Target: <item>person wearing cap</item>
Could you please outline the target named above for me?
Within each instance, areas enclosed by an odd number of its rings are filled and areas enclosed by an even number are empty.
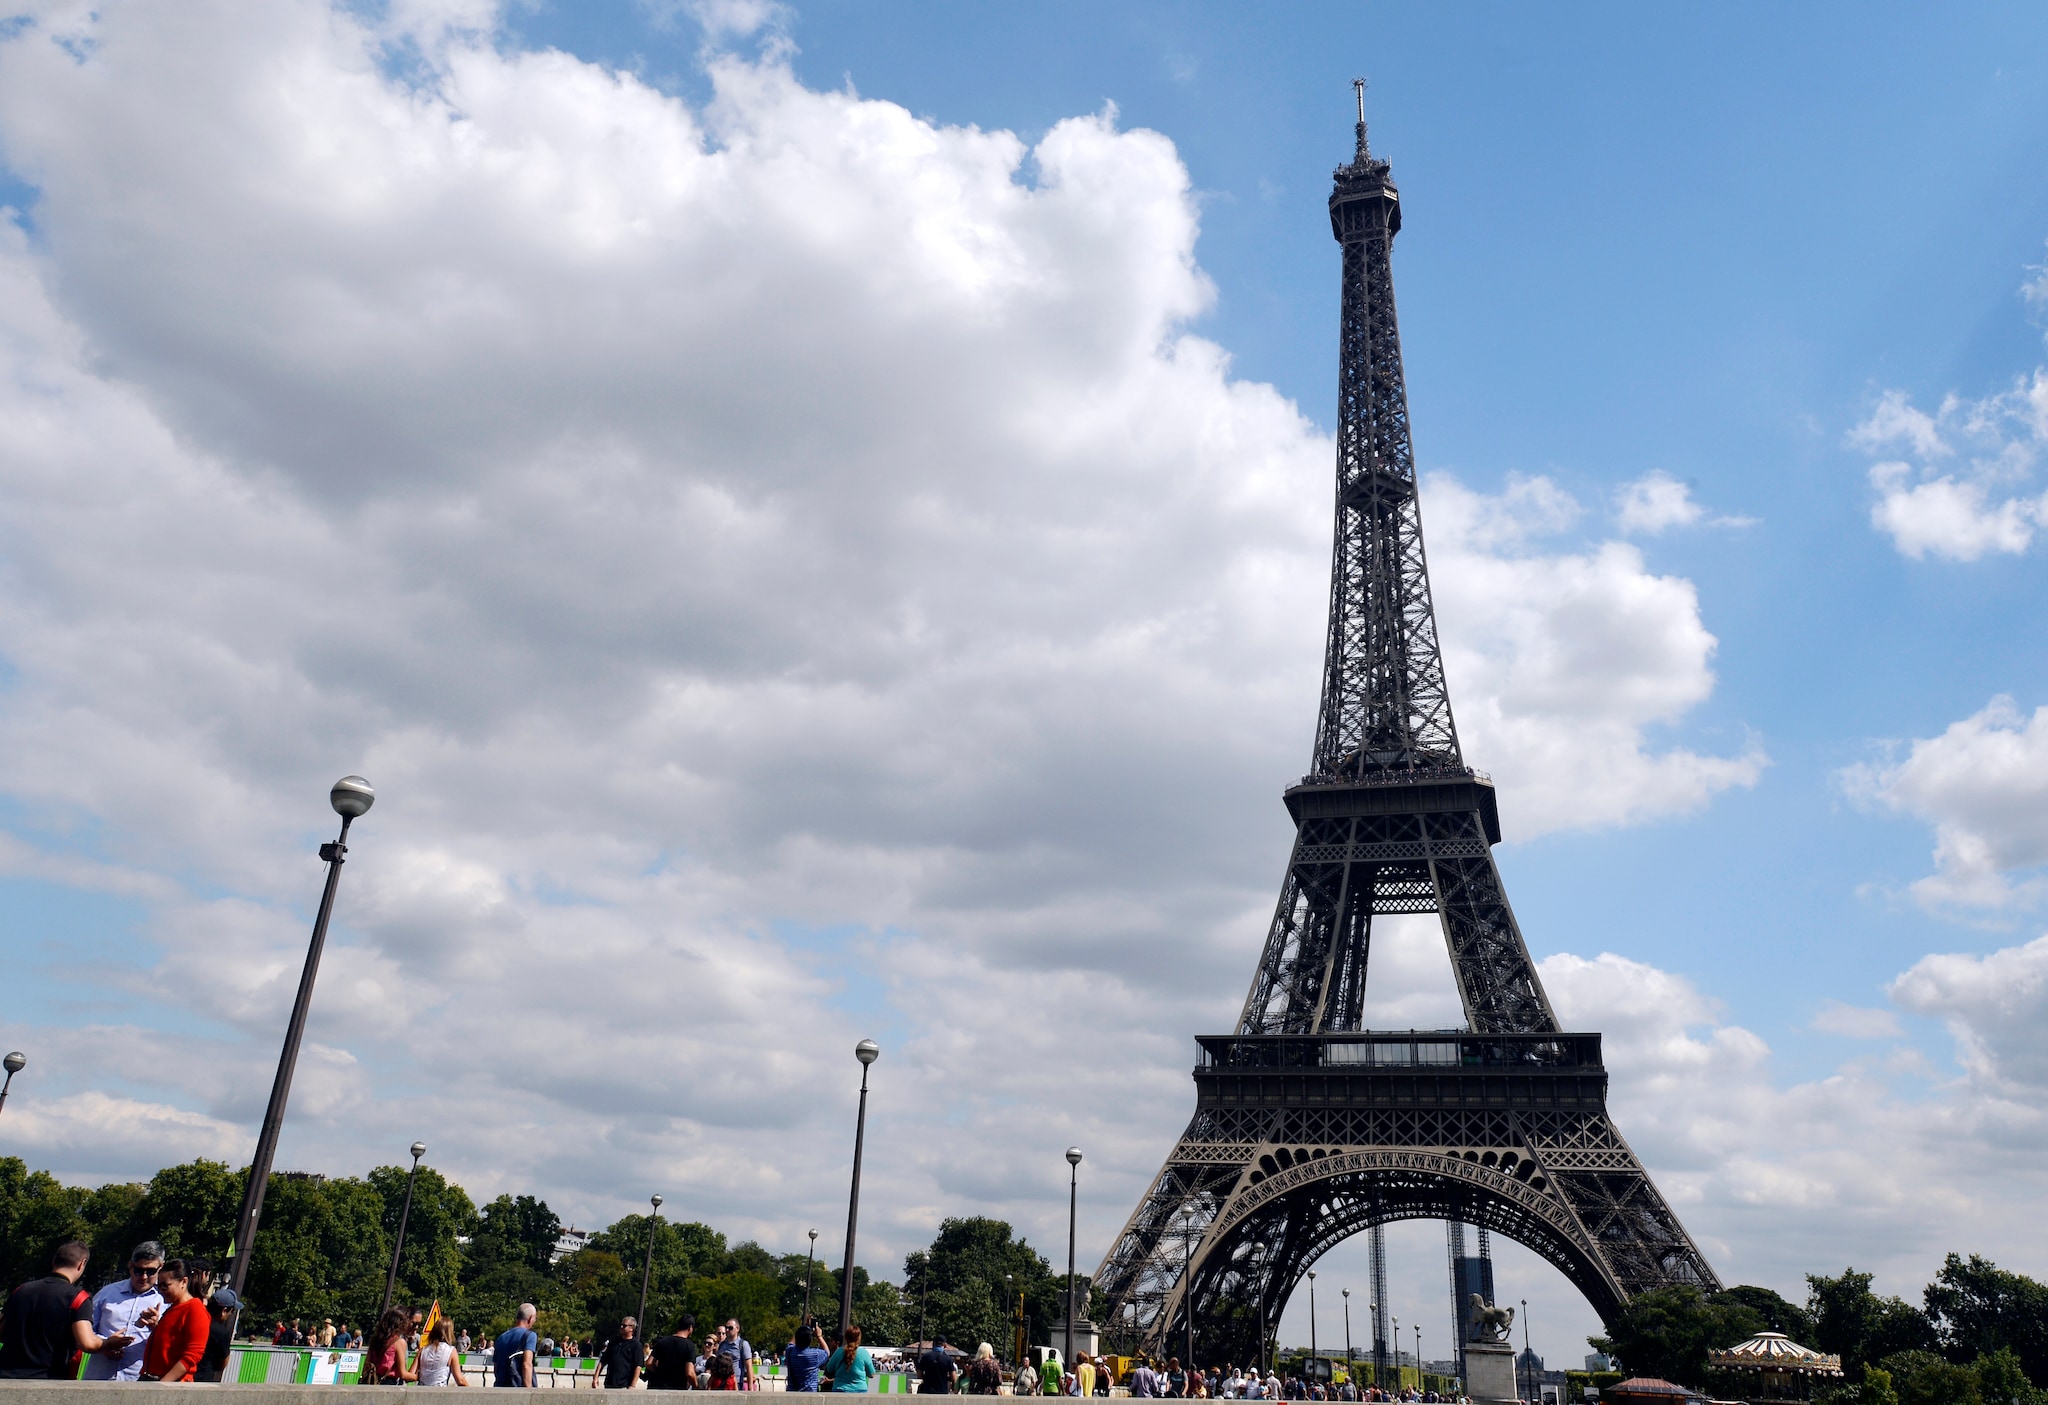
[[[223,1287],[215,1291],[207,1303],[212,1319],[209,1329],[207,1345],[194,1377],[196,1381],[217,1383],[222,1380],[232,1344],[233,1327],[242,1302],[232,1288]]]

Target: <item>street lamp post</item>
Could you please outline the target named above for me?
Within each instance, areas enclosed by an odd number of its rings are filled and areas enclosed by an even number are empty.
[[[12,1077],[26,1065],[26,1055],[19,1051],[12,1051],[5,1055],[4,1060],[0,1062],[5,1067],[5,1081],[0,1083],[0,1109],[4,1109],[4,1105],[8,1091],[11,1086]]]
[[[278,1066],[251,1167],[234,1235],[235,1258],[228,1285],[240,1296],[244,1290],[260,1218],[331,915],[351,822],[371,809],[376,793],[361,776],[349,775],[336,782],[330,793],[330,805],[343,818],[337,840],[320,846],[319,855],[329,867]]]
[[[1398,1388],[1401,1381],[1401,1365],[1399,1361],[1399,1343],[1398,1316],[1389,1314],[1392,1326],[1393,1368],[1395,1382]]]
[[[1316,1318],[1315,1287],[1316,1271],[1310,1269],[1307,1275],[1309,1280],[1311,1323],[1311,1351],[1308,1376],[1311,1381],[1319,1379],[1319,1359]]]
[[[814,1227],[808,1231],[809,1245],[805,1285],[804,1318],[805,1323],[809,1322],[811,1315],[812,1289],[815,1260],[815,1249],[818,1232]]]
[[[841,1297],[838,1327],[842,1342],[852,1319],[858,1202],[864,1138],[865,1109],[868,1092],[868,1070],[880,1054],[879,1044],[870,1039],[864,1039],[856,1045],[855,1054],[863,1068],[852,1171],[844,1266],[840,1288]]]
[[[647,1302],[651,1278],[651,1261],[658,1228],[659,1210],[663,1202],[663,1196],[656,1194],[649,1198],[652,1209],[649,1222],[649,1234],[643,1267],[643,1279],[636,1322],[637,1328],[636,1336],[643,1345],[649,1339],[646,1323]]]
[[[424,1143],[416,1141],[409,1148],[413,1161],[406,1185],[406,1189],[392,1257],[378,1319],[389,1309],[394,1294],[401,1253],[404,1245],[419,1164],[426,1148]]]
[[[1184,1222],[1184,1270],[1182,1294],[1184,1312],[1186,1320],[1186,1337],[1187,1369],[1193,1370],[1194,1348],[1194,1301],[1192,1277],[1192,1250],[1194,1243],[1193,1223],[1198,1208],[1191,1202],[1181,1210]]]
[[[1420,1387],[1423,1374],[1423,1362],[1420,1350],[1420,1331],[1419,1324],[1412,1324],[1415,1342],[1415,1356],[1418,1374],[1418,1387]]]
[[[1531,1399],[1538,1393],[1535,1389],[1533,1358],[1530,1343],[1530,1335],[1527,1300],[1520,1300],[1525,1337],[1524,1365],[1529,1369],[1530,1379],[1527,1389]],[[1521,1376],[1518,1371],[1518,1381]]]
[[[1345,1329],[1347,1382],[1355,1386],[1351,1332],[1348,1313],[1348,1300],[1351,1292],[1347,1287],[1341,1290],[1343,1301],[1343,1310]]]
[[[1075,1316],[1075,1265],[1078,1185],[1078,1167],[1083,1159],[1083,1153],[1079,1147],[1068,1147],[1065,1157],[1070,1167],[1070,1210],[1069,1245],[1064,1344],[1061,1370],[1072,1369]]]

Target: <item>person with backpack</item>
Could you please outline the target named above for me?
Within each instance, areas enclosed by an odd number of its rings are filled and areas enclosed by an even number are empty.
[[[101,1338],[94,1333],[91,1322],[92,1294],[79,1286],[90,1253],[86,1244],[73,1240],[60,1245],[52,1257],[50,1275],[19,1285],[8,1298],[0,1323],[0,1379],[73,1379],[81,1353],[99,1351],[109,1343],[125,1348],[129,1339],[122,1337]]]
[[[927,1351],[916,1360],[919,1381],[918,1394],[952,1394],[957,1370],[943,1333],[936,1333]]]

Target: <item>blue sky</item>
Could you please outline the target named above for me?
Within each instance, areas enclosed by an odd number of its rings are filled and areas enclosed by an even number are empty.
[[[2048,1107],[2040,914],[2048,812],[2048,656],[2042,645],[2043,265],[2048,239],[2048,17],[2034,7],[1290,7],[424,3],[361,8],[292,0],[256,16],[207,5],[175,32],[145,6],[30,6],[0,34],[1,412],[0,952],[14,972],[0,1037],[32,1053],[6,1117],[23,1153],[79,1181],[246,1153],[315,892],[325,786],[361,770],[384,797],[360,831],[284,1158],[355,1170],[365,1135],[427,1140],[473,1190],[536,1189],[571,1216],[601,1222],[663,1185],[715,1223],[788,1244],[836,1204],[838,1142],[850,1041],[879,1032],[877,1261],[919,1244],[941,1214],[1001,1212],[1048,1244],[1063,1232],[1064,1145],[1091,1148],[1083,1237],[1106,1243],[1186,1116],[1189,1035],[1228,1023],[1249,973],[1289,839],[1277,792],[1307,759],[1321,623],[1337,286],[1323,199],[1350,142],[1350,78],[1368,75],[1371,134],[1404,192],[1395,271],[1432,562],[1469,759],[1501,778],[1508,890],[1560,1006],[1607,1031],[1622,1124],[1725,1274],[1797,1294],[1799,1273],[1858,1262],[1909,1295],[1951,1247],[2048,1276],[2048,1238],[1989,1236],[2033,1203]],[[1390,1022],[1444,1019],[1447,971],[1420,928],[1375,957]],[[1546,1302],[1538,1347],[1569,1356],[1591,1320],[1556,1277],[1504,1249],[1508,1288]],[[1433,1226],[1396,1235],[1416,1309],[1435,1314]],[[182,1080],[123,1055],[171,1031],[204,1068]],[[1676,515],[1629,520],[1628,495],[1655,491]]]

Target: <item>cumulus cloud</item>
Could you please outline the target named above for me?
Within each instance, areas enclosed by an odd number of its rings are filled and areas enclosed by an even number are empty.
[[[1816,1080],[1784,1082],[1765,1040],[1734,1023],[1686,977],[1612,954],[1551,956],[1539,969],[1566,1026],[1602,1030],[1616,1120],[1726,1281],[1767,1283],[1796,1296],[1805,1273],[1853,1262],[1902,1287],[1924,1280],[1942,1253],[1965,1244],[2006,1243],[2002,1254],[2021,1259],[2048,1251],[2048,1238],[2031,1231],[2011,1238],[2012,1210],[2048,1189],[2039,1161],[2040,1112],[1979,1076],[1980,1049],[2004,1050],[2027,1039],[2029,1011],[2037,1029],[2048,940],[1988,957],[1930,956],[1891,985],[1892,1001],[1909,1012],[1944,1016],[1956,1038],[1962,1071],[1931,1078],[1913,1050],[1896,1044],[1890,1057],[1855,1060]],[[1854,1012],[1858,1037],[1882,1037],[1889,1010]],[[1992,996],[1990,984],[2009,975],[2028,983],[2007,996]]]
[[[1579,505],[1547,478],[1518,480],[1497,497],[1475,493],[1447,474],[1431,475],[1424,496],[1436,597],[1457,718],[1467,757],[1493,772],[1502,790],[1503,822],[1512,836],[1525,837],[1569,827],[1610,825],[1698,809],[1720,791],[1757,782],[1767,758],[1753,741],[1732,756],[1657,743],[1653,730],[1677,722],[1712,693],[1715,638],[1704,626],[1692,582],[1653,573],[1633,544],[1609,540],[1584,551],[1543,552],[1539,540],[1576,520]]]
[[[1658,535],[1674,527],[1686,527],[1704,523],[1719,527],[1738,527],[1754,525],[1754,519],[1734,516],[1708,517],[1705,508],[1692,497],[1689,485],[1659,470],[1655,470],[1623,486],[1615,496],[1615,523],[1624,534]]]
[[[1912,740],[1903,757],[1849,767],[1840,776],[1850,795],[1933,824],[1935,872],[1912,883],[1909,891],[1927,907],[1995,910],[2031,904],[2048,892],[2048,880],[2038,871],[2048,863],[2048,706],[2025,715],[2010,697],[2000,696],[1976,714],[1952,724],[1936,737]]]
[[[1331,440],[1190,328],[1214,299],[1195,257],[1198,206],[1172,143],[1103,111],[1056,122],[1036,144],[801,85],[777,59],[707,58],[713,96],[701,109],[602,66],[500,44],[463,4],[363,15],[299,0],[268,6],[50,6],[0,40],[0,153],[35,186],[34,233],[0,228],[0,657],[0,758],[12,831],[0,864],[136,904],[117,970],[5,1028],[51,1054],[8,1110],[21,1149],[81,1178],[234,1147],[257,1117],[304,944],[328,783],[360,770],[382,797],[355,832],[281,1162],[348,1170],[436,1125],[435,1156],[476,1192],[538,1188],[568,1214],[605,1219],[663,1184],[719,1223],[788,1243],[840,1190],[836,1162],[792,1155],[851,1118],[853,1039],[884,1036],[873,1129],[877,1263],[965,1203],[1056,1234],[1067,1142],[1088,1145],[1106,1235],[1186,1116],[1188,1032],[1231,1022],[1290,838],[1275,793],[1307,755],[1325,604]],[[1471,756],[1500,775],[1514,834],[1691,810],[1762,766],[1658,743],[1714,686],[1695,593],[1623,544],[1545,555],[1579,507],[1544,479],[1484,495],[1440,477],[1426,489],[1444,634]],[[138,1008],[183,1031],[199,1076],[66,1031]],[[1421,954],[1382,990],[1391,1019],[1435,1019]],[[79,927],[48,975],[107,955],[106,933]],[[948,1154],[954,1136],[1021,1149],[999,1165]],[[130,1103],[68,1124],[113,1080]],[[775,19],[768,7],[726,6],[727,32]]]
[[[1989,553],[2020,554],[2029,548],[2041,523],[2048,518],[2048,494],[2027,491],[2048,438],[2048,368],[2039,368],[2003,393],[1968,402],[1951,394],[1932,416],[1912,405],[1903,391],[1885,391],[1867,418],[1849,432],[1850,444],[1878,456],[1904,450],[1912,459],[1883,458],[1867,474],[1877,497],[1871,508],[1871,521],[1906,557],[1975,561]]]

